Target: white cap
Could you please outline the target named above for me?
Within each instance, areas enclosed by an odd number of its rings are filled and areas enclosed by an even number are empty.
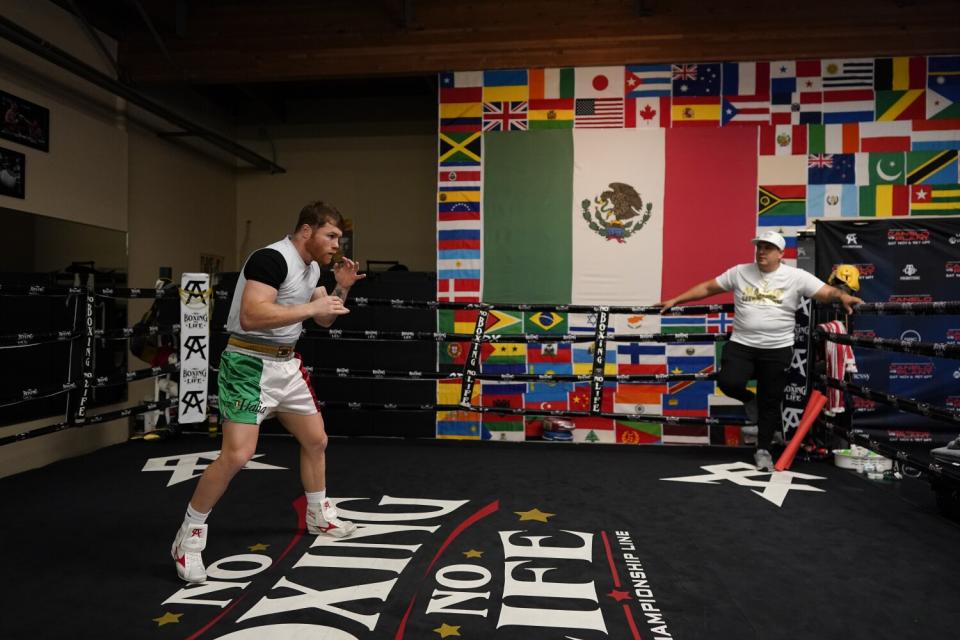
[[[760,242],[766,242],[774,245],[781,251],[783,251],[785,247],[785,240],[781,234],[775,231],[769,230],[762,232],[751,241],[755,246]]]

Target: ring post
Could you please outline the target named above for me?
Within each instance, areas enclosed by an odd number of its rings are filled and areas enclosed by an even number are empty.
[[[817,416],[820,414],[826,402],[826,397],[817,390],[813,390],[809,399],[802,418],[793,437],[775,465],[776,471],[783,471],[789,468],[803,440]]]

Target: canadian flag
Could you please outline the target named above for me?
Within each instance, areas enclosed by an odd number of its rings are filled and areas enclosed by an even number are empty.
[[[665,96],[661,97],[625,98],[625,128],[654,128],[659,127],[670,128],[670,97]]]

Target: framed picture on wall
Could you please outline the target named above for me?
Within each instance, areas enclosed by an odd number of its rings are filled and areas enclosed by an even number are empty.
[[[49,152],[49,109],[0,90],[0,112],[3,116],[0,122],[0,138],[46,152]]]
[[[5,148],[0,148],[0,195],[21,199],[25,199],[25,155]]]

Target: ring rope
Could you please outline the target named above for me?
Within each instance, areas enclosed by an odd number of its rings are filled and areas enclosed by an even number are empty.
[[[305,337],[316,339],[357,340],[381,340],[443,342],[472,342],[476,335],[468,334],[420,331],[348,330],[342,329],[312,329],[305,332]],[[674,334],[656,333],[614,334],[605,337],[608,342],[674,342],[678,343],[697,342],[720,342],[729,340],[729,334],[697,333],[678,333]],[[482,342],[499,343],[521,343],[596,342],[595,334],[568,334],[559,335],[523,334],[485,334],[478,339]]]
[[[56,285],[20,285],[0,284],[0,295],[12,296],[45,297],[69,297],[86,294],[87,290],[85,287]]]
[[[65,421],[0,438],[0,446],[22,441],[72,428],[79,428],[141,414],[168,408],[175,405],[180,400],[172,398],[158,401],[151,401],[132,407],[91,416],[87,416],[81,421]]]
[[[100,376],[94,381],[92,388],[98,388],[119,385],[139,380],[152,378],[179,372],[179,363],[160,367],[153,367],[105,376]],[[22,389],[14,395],[0,399],[0,409],[25,402],[53,396],[74,390],[78,388],[78,382],[69,381],[59,385],[40,388],[30,388]]]
[[[8,397],[7,399],[0,399],[0,408],[6,408],[34,400],[50,398],[75,390],[78,386],[73,382],[69,382],[57,387],[52,386],[39,389],[35,388],[31,389],[23,389],[15,396]]]
[[[0,349],[30,347],[45,344],[70,341],[78,339],[84,335],[70,331],[49,331],[47,332],[24,332],[13,334],[0,335]]]
[[[558,305],[544,304],[522,304],[475,302],[454,302],[426,300],[385,299],[354,296],[347,301],[348,306],[365,307],[383,307],[436,310],[498,310],[531,312],[542,311],[552,311],[568,313],[595,313],[606,309],[609,313],[639,314],[701,315],[703,314],[734,311],[734,304],[717,304],[682,306],[672,307],[665,311],[658,305],[622,306],[597,306],[562,304]],[[214,296],[216,300],[224,301],[232,297],[233,289],[214,288]]]
[[[543,304],[524,304],[469,302],[447,302],[388,299],[377,299],[361,297],[353,297],[348,302],[354,306],[363,307],[388,306],[394,308],[412,308],[446,310],[498,310],[532,312],[597,313],[604,310],[610,313],[625,314],[646,314],[697,315],[722,312],[734,312],[734,304],[723,304],[679,306],[664,310],[660,306],[654,305],[624,306],[555,305]]]
[[[593,413],[588,411],[550,410],[472,405],[466,406],[458,404],[422,404],[376,403],[341,401],[319,401],[322,407],[356,410],[422,411],[426,410],[445,411],[453,411],[523,416],[546,416],[578,418],[583,417],[596,417],[635,422],[655,422],[677,424],[710,425],[733,424],[746,424],[746,418],[729,418],[670,416],[655,414],[626,414],[610,412]]]
[[[485,413],[522,416],[544,416],[577,418],[584,417],[598,417],[616,420],[638,422],[654,422],[676,424],[705,425],[724,425],[747,424],[746,419],[738,417],[723,418],[707,417],[667,416],[656,414],[626,414],[610,412],[600,412],[595,414],[588,411],[551,410],[470,405],[425,403],[419,404],[387,403],[331,400],[318,400],[319,406],[323,408],[359,411],[435,411]],[[209,394],[211,406],[217,404],[219,397],[215,394]]]
[[[98,329],[93,332],[93,337],[99,339],[124,339],[135,336],[139,336],[176,335],[180,333],[181,328],[178,322],[170,324],[161,324],[139,325],[109,330]]]
[[[829,332],[816,328],[816,337],[832,342],[886,351],[924,355],[937,357],[954,358],[960,359],[960,343],[935,343],[852,335]]]
[[[116,299],[159,299],[174,298],[178,297],[178,289],[169,286],[158,288],[132,288],[102,287],[94,288],[93,293],[98,297]]]
[[[633,306],[605,306],[486,303],[482,302],[446,302],[354,297],[349,302],[355,306],[387,306],[397,308],[408,308],[458,310],[499,309],[513,311],[555,311],[573,313],[593,313],[605,309],[612,313],[652,313],[674,315],[695,315],[734,311],[734,304],[695,305],[672,307],[665,311],[656,305]],[[172,287],[158,288],[97,287],[90,289],[85,287],[54,285],[0,285],[0,295],[51,296],[70,296],[90,293],[102,297],[124,299],[157,299],[178,297],[180,291]],[[900,315],[953,314],[960,312],[960,301],[903,302],[863,303],[856,307],[857,314]],[[215,299],[224,300],[232,296],[232,289],[214,288],[212,292]]]
[[[0,285],[0,295],[66,297],[80,295],[94,295],[99,297],[119,299],[150,299],[175,298],[179,294],[172,288],[145,288],[89,287],[54,285]]]
[[[894,302],[878,303],[863,303],[856,306],[856,313],[863,315],[867,314],[884,315],[926,315],[955,314],[960,313],[960,301],[942,301],[932,302],[910,302],[898,303]]]
[[[903,398],[893,394],[880,392],[849,382],[821,375],[820,380],[822,384],[845,391],[857,396],[891,406],[902,411],[928,417],[937,420],[954,424],[960,424],[960,412],[956,412],[946,407],[941,407],[918,401],[912,398]]]
[[[84,332],[79,333],[64,330],[62,331],[32,332],[22,332],[0,335],[0,348],[36,346],[36,345],[75,340],[88,335]],[[108,330],[100,329],[92,331],[90,335],[96,339],[124,339],[135,336],[176,335],[180,330],[180,324],[151,325],[141,325]]]
[[[464,373],[458,371],[450,373],[377,369],[327,368],[304,365],[303,368],[314,377],[323,377],[406,380],[444,380],[462,378]],[[595,374],[506,374],[484,373],[482,371],[474,376],[479,380],[514,382],[589,382]],[[717,373],[683,373],[679,374],[608,374],[603,376],[603,380],[630,383],[661,383],[677,381],[708,381],[716,379]],[[218,369],[211,367],[214,372]]]

